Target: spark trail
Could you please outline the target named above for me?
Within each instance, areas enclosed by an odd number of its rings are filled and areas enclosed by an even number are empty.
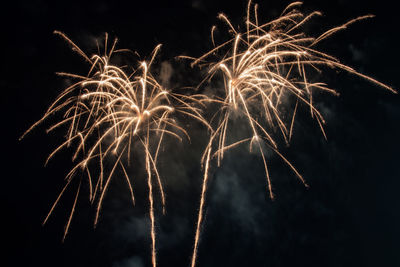
[[[192,256],[191,266],[195,267],[196,263],[208,181],[210,161],[215,158],[219,167],[226,151],[243,143],[249,143],[249,149],[258,151],[261,156],[264,166],[267,189],[270,199],[274,198],[268,163],[265,153],[267,149],[272,151],[282,159],[306,187],[307,185],[304,179],[291,163],[279,151],[274,130],[278,129],[279,136],[283,136],[284,142],[289,143],[291,138],[298,105],[302,104],[308,107],[311,117],[315,118],[325,138],[325,132],[323,126],[325,122],[323,117],[314,104],[313,91],[324,91],[335,95],[339,94],[333,89],[329,88],[322,82],[313,82],[308,79],[315,72],[322,73],[324,67],[340,69],[369,81],[396,94],[394,89],[341,63],[334,57],[318,50],[315,46],[338,31],[345,29],[354,22],[373,17],[368,15],[351,20],[340,26],[328,30],[317,37],[307,36],[303,29],[304,25],[315,16],[321,16],[320,12],[316,11],[309,14],[304,14],[297,9],[303,3],[295,2],[287,6],[279,17],[269,22],[259,24],[258,11],[258,4],[253,5],[249,0],[247,8],[247,14],[243,32],[234,27],[226,15],[222,14],[218,16],[226,25],[231,36],[229,40],[219,45],[215,45],[215,25],[211,31],[211,38],[214,48],[198,58],[182,57],[192,59],[192,66],[200,65],[207,67],[208,73],[203,82],[212,80],[217,74],[222,73],[224,83],[223,92],[218,92],[223,96],[212,99],[218,106],[218,112],[211,122],[214,128],[202,158],[202,163],[205,167]],[[248,131],[246,135],[232,141],[229,131],[239,124],[246,126]],[[292,105],[290,100],[294,100],[292,114],[287,114],[288,106]],[[291,118],[286,122],[285,117]]]
[[[149,209],[149,216],[151,227],[151,251],[152,265],[156,267],[156,241],[153,185],[156,184],[160,193],[163,210],[165,213],[165,198],[163,186],[157,167],[157,162],[162,144],[167,136],[171,136],[175,139],[182,141],[181,134],[189,137],[187,131],[176,122],[176,115],[180,114],[207,124],[201,114],[201,110],[197,107],[205,97],[201,95],[186,95],[173,93],[160,85],[150,71],[155,58],[160,49],[161,45],[156,46],[150,56],[150,60],[141,62],[138,68],[131,71],[126,67],[120,67],[112,63],[113,55],[128,51],[116,49],[116,38],[109,47],[108,35],[106,33],[103,53],[99,52],[90,57],[87,55],[63,33],[56,31],[55,33],[63,38],[90,66],[88,74],[84,76],[68,73],[57,73],[60,75],[75,80],[73,84],[64,90],[50,106],[42,118],[24,133],[23,137],[41,123],[56,113],[62,113],[62,119],[47,129],[47,133],[63,126],[68,126],[66,140],[53,151],[49,156],[46,163],[58,152],[63,149],[75,145],[72,159],[74,165],[65,178],[66,183],[55,201],[43,223],[46,223],[60,199],[79,171],[86,173],[90,202],[97,207],[93,225],[97,225],[103,202],[113,176],[120,170],[130,192],[133,205],[135,201],[132,183],[127,169],[134,162],[131,157],[133,150],[141,155],[145,168],[144,173],[147,178]],[[79,185],[72,208],[64,232],[63,241],[67,235],[79,196],[82,180],[79,180]],[[112,162],[110,169],[106,162]]]

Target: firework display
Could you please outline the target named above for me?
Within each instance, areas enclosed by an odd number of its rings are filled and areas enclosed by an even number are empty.
[[[322,73],[330,69],[340,70],[365,80],[393,93],[398,93],[393,88],[340,62],[337,58],[320,50],[317,45],[337,32],[345,29],[353,23],[374,17],[370,15],[361,16],[319,34],[307,33],[305,27],[313,18],[322,15],[317,11],[306,14],[298,10],[303,2],[294,2],[288,5],[277,18],[263,23],[258,14],[258,4],[248,3],[244,25],[235,26],[225,14],[217,15],[224,25],[221,32],[215,25],[210,29],[213,48],[198,57],[178,56],[190,61],[192,70],[204,75],[194,90],[183,92],[165,87],[155,70],[161,45],[156,46],[147,60],[136,61],[134,66],[117,64],[126,53],[134,54],[130,50],[117,48],[117,39],[110,41],[106,33],[103,45],[97,44],[97,53],[89,55],[63,33],[55,31],[89,66],[86,74],[79,74],[63,72],[57,74],[73,82],[61,92],[42,117],[23,134],[21,138],[54,115],[58,120],[48,128],[47,132],[66,128],[65,140],[49,154],[46,163],[62,150],[72,151],[72,167],[65,177],[65,184],[52,206],[43,223],[47,222],[65,192],[73,183],[78,186],[66,224],[63,239],[67,236],[78,201],[82,194],[81,188],[84,183],[88,189],[90,202],[95,208],[94,226],[98,224],[105,197],[113,179],[122,179],[130,193],[131,202],[135,206],[134,179],[145,179],[147,188],[148,218],[150,224],[151,256],[152,267],[157,265],[155,195],[159,196],[163,215],[166,211],[166,194],[164,189],[162,175],[157,164],[168,151],[162,151],[167,139],[179,142],[190,138],[189,129],[190,121],[197,121],[204,126],[205,147],[201,155],[202,181],[191,259],[191,267],[195,267],[204,222],[206,199],[213,162],[220,167],[228,150],[245,145],[251,153],[257,154],[262,162],[267,193],[270,199],[274,199],[273,179],[270,175],[270,156],[277,156],[294,174],[304,186],[308,187],[306,180],[280,149],[280,143],[289,144],[293,136],[296,114],[305,109],[316,122],[325,138],[325,120],[317,105],[316,92],[338,95],[337,91],[324,82]],[[131,169],[137,171],[139,177],[133,177]],[[188,122],[184,124],[179,123],[181,118]]]
[[[336,95],[338,94],[335,90],[330,88],[323,82],[311,80],[308,77],[315,77],[314,72],[321,73],[324,67],[340,69],[369,81],[396,94],[394,89],[341,63],[337,58],[320,51],[316,48],[317,44],[338,31],[345,29],[351,24],[358,21],[373,17],[372,15],[361,16],[342,25],[331,29],[316,37],[308,36],[303,30],[303,26],[315,16],[321,16],[320,12],[316,11],[309,14],[304,14],[297,9],[303,2],[294,2],[286,7],[277,19],[264,23],[259,22],[257,4],[253,5],[250,0],[247,7],[247,14],[243,32],[233,26],[227,16],[221,13],[218,17],[225,23],[232,38],[220,45],[215,45],[215,26],[211,30],[211,40],[215,47],[211,50],[198,58],[183,57],[193,60],[192,66],[200,65],[207,68],[208,73],[203,82],[210,81],[222,72],[223,80],[222,90],[216,89],[215,98],[211,100],[219,106],[218,112],[210,123],[214,128],[202,158],[202,163],[205,167],[191,266],[195,266],[202,222],[208,181],[210,160],[215,158],[219,167],[226,151],[244,143],[248,143],[250,151],[254,150],[260,154],[264,166],[267,188],[270,199],[274,197],[266,152],[271,151],[280,157],[303,183],[308,188],[305,179],[279,150],[274,129],[278,129],[285,142],[289,144],[293,131],[293,126],[299,105],[304,105],[308,107],[311,117],[316,119],[325,138],[324,124],[325,120],[314,104],[312,92],[323,91]],[[240,126],[247,127],[246,135],[237,137],[235,129]],[[293,112],[289,115],[287,111],[291,104]],[[233,140],[231,135],[235,135],[237,139]]]
[[[157,162],[164,139],[168,135],[182,142],[182,134],[187,136],[187,131],[178,124],[174,117],[178,112],[207,124],[193,103],[200,103],[204,96],[200,95],[183,95],[170,92],[160,84],[152,75],[150,71],[153,61],[162,45],[157,46],[152,53],[150,60],[141,62],[138,68],[129,73],[125,69],[112,64],[111,60],[114,53],[122,53],[126,50],[116,50],[116,39],[108,50],[108,36],[106,35],[103,55],[97,54],[89,57],[63,33],[55,31],[59,35],[65,39],[90,65],[89,73],[85,76],[67,73],[58,74],[77,81],[64,90],[49,108],[41,120],[34,124],[21,138],[52,114],[64,111],[62,120],[56,123],[46,131],[49,132],[64,125],[69,125],[66,141],[57,147],[49,156],[46,162],[62,149],[72,145],[76,146],[72,160],[76,162],[74,166],[65,177],[66,183],[44,221],[45,224],[64,192],[75,178],[78,171],[86,173],[87,181],[89,188],[89,200],[96,206],[95,225],[97,224],[103,201],[111,180],[119,168],[131,194],[133,205],[135,201],[132,183],[133,178],[128,175],[127,169],[130,164],[135,163],[131,156],[133,149],[142,153],[142,159],[144,163],[148,189],[149,213],[151,225],[152,255],[152,264],[156,267],[156,243],[153,184],[157,184],[161,197],[163,212],[165,212],[165,198],[163,186],[157,167]],[[63,239],[67,235],[80,191],[81,179],[79,185],[69,218],[65,230]],[[112,162],[112,167],[107,169],[105,162]]]

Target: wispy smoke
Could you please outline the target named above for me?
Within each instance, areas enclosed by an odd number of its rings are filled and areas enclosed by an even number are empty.
[[[161,85],[167,88],[169,88],[170,84],[170,80],[173,73],[173,68],[169,62],[167,61],[163,61],[161,64],[160,79]]]
[[[134,256],[129,258],[113,263],[112,267],[144,267],[143,261],[140,257]]]

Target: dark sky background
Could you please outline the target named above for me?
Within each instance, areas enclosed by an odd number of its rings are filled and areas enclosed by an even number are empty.
[[[201,79],[199,72],[172,58],[181,54],[198,56],[211,47],[209,34],[211,26],[217,23],[217,14],[224,11],[236,25],[241,23],[245,14],[246,1],[189,0],[185,1],[36,1],[15,1],[3,8],[1,17],[3,62],[0,83],[3,103],[2,130],[3,149],[1,199],[3,257],[0,264],[4,266],[82,266],[139,267],[150,266],[150,242],[145,185],[139,171],[131,170],[137,177],[135,187],[137,205],[132,208],[124,181],[116,179],[107,195],[99,226],[93,230],[94,210],[84,196],[80,199],[70,232],[65,242],[61,242],[64,225],[74,197],[74,187],[67,193],[46,226],[42,227],[41,223],[62,187],[64,176],[70,166],[70,153],[61,153],[47,168],[43,167],[46,157],[62,140],[63,131],[48,135],[44,132],[48,124],[38,128],[21,142],[17,139],[29,126],[41,117],[50,103],[65,86],[65,81],[55,75],[56,70],[85,73],[87,67],[53,31],[59,30],[65,33],[86,51],[94,51],[94,39],[103,37],[105,32],[119,39],[119,47],[132,49],[147,56],[158,43],[164,44],[158,62],[168,61],[173,67],[173,86],[191,86]],[[269,157],[276,200],[271,202],[265,189],[265,179],[261,159],[244,147],[229,152],[220,169],[213,164],[206,211],[206,219],[200,245],[198,266],[327,266],[400,266],[400,173],[399,169],[400,133],[400,100],[398,96],[345,73],[331,71],[321,78],[339,91],[340,97],[323,94],[318,95],[318,107],[325,116],[328,141],[323,136],[305,108],[295,124],[294,137],[289,148],[281,142],[282,151],[304,176],[311,187],[306,190],[283,162],[274,156]],[[399,62],[398,12],[391,1],[325,1],[307,0],[304,4],[304,11],[321,10],[324,16],[311,25],[320,32],[360,15],[372,13],[376,18],[356,24],[326,41],[320,47],[356,69],[396,88],[400,89]],[[200,154],[205,143],[205,132],[195,124],[191,128],[192,144],[166,144],[167,159],[160,162],[160,170],[165,183],[167,196],[167,214],[163,216],[158,205],[156,211],[159,266],[189,266],[201,185]],[[267,21],[277,16],[290,1],[260,1],[260,20]]]

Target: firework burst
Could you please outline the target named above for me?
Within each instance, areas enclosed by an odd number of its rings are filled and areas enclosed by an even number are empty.
[[[215,158],[219,167],[226,151],[243,143],[249,143],[249,149],[257,151],[261,156],[264,166],[267,188],[270,199],[274,198],[266,153],[270,149],[283,160],[301,181],[307,187],[305,180],[290,162],[280,153],[274,132],[277,128],[279,133],[288,144],[292,136],[294,122],[299,105],[304,105],[309,109],[311,117],[315,118],[325,138],[324,123],[324,118],[314,105],[313,92],[322,91],[337,95],[336,90],[329,88],[324,82],[311,82],[309,77],[321,72],[324,67],[340,69],[369,81],[396,94],[394,89],[341,63],[338,59],[316,49],[316,45],[336,32],[345,29],[351,24],[374,16],[368,15],[356,18],[338,27],[333,28],[316,37],[307,36],[303,30],[303,26],[314,17],[322,14],[316,11],[306,15],[296,9],[303,3],[295,2],[286,7],[282,13],[277,19],[263,24],[259,22],[257,10],[258,6],[253,4],[249,0],[244,32],[236,29],[226,15],[222,14],[218,16],[226,25],[232,38],[220,45],[215,45],[215,25],[211,30],[211,39],[215,48],[198,58],[183,57],[193,60],[192,66],[199,65],[207,68],[208,74],[201,84],[214,78],[222,73],[223,81],[221,96],[212,100],[220,107],[210,123],[215,126],[201,160],[204,166],[204,175],[191,266],[195,267],[209,174],[210,161]],[[234,139],[227,133],[239,124],[247,127],[246,136]],[[286,110],[294,110],[290,115]]]
[[[116,39],[108,49],[108,35],[105,39],[104,53],[88,56],[62,32],[54,32],[69,43],[74,51],[84,58],[90,65],[90,70],[86,76],[68,73],[57,73],[76,81],[72,85],[65,89],[51,105],[41,119],[25,132],[22,138],[39,124],[55,113],[63,112],[62,119],[50,127],[47,133],[67,124],[68,128],[65,142],[58,146],[49,156],[46,162],[62,149],[74,145],[74,151],[72,159],[74,165],[65,178],[66,182],[44,221],[46,223],[60,199],[79,171],[86,173],[90,202],[96,206],[94,225],[97,225],[104,198],[112,178],[118,170],[122,173],[130,192],[133,205],[135,201],[131,178],[128,174],[128,166],[134,162],[131,158],[132,150],[141,153],[145,168],[148,190],[149,214],[151,226],[152,254],[152,264],[156,267],[156,243],[153,184],[157,184],[163,209],[165,213],[165,196],[162,182],[157,167],[157,162],[163,142],[168,135],[182,142],[182,135],[189,137],[187,131],[176,122],[176,115],[181,114],[200,121],[207,124],[200,114],[201,109],[194,107],[205,99],[203,95],[185,95],[173,93],[162,86],[151,73],[151,67],[161,45],[156,46],[150,56],[150,60],[140,62],[139,67],[131,71],[126,67],[120,67],[113,64],[111,60],[114,54],[118,53],[127,52],[127,50],[116,50]],[[79,180],[79,185],[65,229],[63,240],[67,235],[80,192],[82,180]],[[106,162],[111,162],[111,168],[107,167]]]

